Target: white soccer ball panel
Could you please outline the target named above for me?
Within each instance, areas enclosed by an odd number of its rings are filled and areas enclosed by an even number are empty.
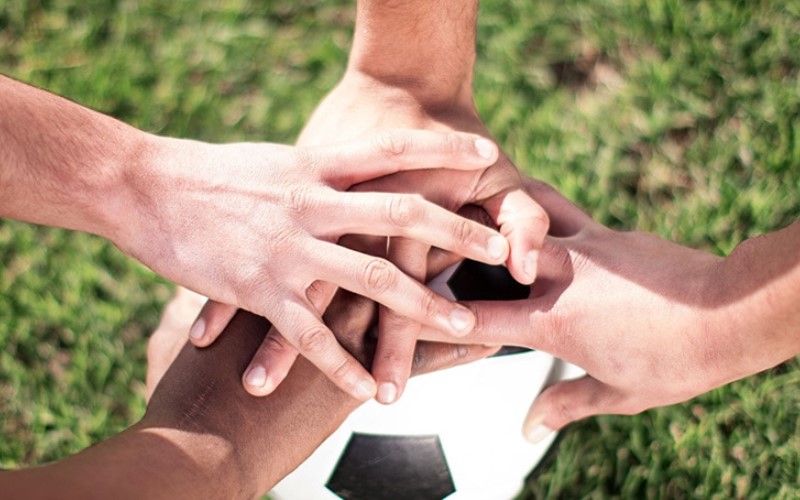
[[[301,466],[276,486],[272,493],[276,498],[290,500],[337,499],[324,487],[352,433],[402,435],[439,435],[456,491],[447,500],[461,500],[495,498],[512,498],[520,489],[525,478],[546,452],[555,436],[537,445],[529,444],[522,435],[521,427],[530,405],[551,373],[554,359],[546,353],[533,351],[487,359],[411,379],[404,394],[397,403],[387,406],[371,401],[364,404]]]

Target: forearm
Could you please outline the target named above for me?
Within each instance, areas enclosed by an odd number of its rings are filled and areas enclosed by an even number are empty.
[[[114,216],[121,208],[117,194],[126,174],[145,160],[150,142],[148,135],[109,117],[47,92],[0,75],[0,201],[0,216],[107,235],[113,231]]]
[[[30,470],[0,473],[0,490],[20,498],[52,497],[71,498],[252,498],[265,492],[313,451],[317,445],[335,429],[358,403],[339,390],[324,376],[303,359],[298,360],[287,379],[267,398],[254,398],[242,389],[239,376],[264,337],[269,323],[243,311],[237,315],[217,342],[207,349],[186,346],[164,376],[149,403],[147,413],[140,423],[110,439],[58,463]]]
[[[232,455],[220,458],[231,464],[231,495],[239,488],[244,488],[237,496],[246,497],[265,492],[309,455],[344,419],[359,403],[340,390],[325,376],[304,358],[298,358],[287,378],[266,398],[255,398],[242,389],[240,377],[269,329],[268,321],[241,310],[227,327],[224,334],[210,347],[199,349],[187,346],[167,372],[154,393],[142,424],[149,428],[172,429],[177,432],[196,433],[215,437],[228,445]],[[185,451],[198,457],[206,454],[204,446],[189,439]]]
[[[31,469],[0,472],[0,491],[9,498],[41,499],[60,498],[67,500],[117,498],[121,499],[150,498],[158,499],[221,498],[235,498],[229,491],[231,483],[230,462],[222,460],[223,451],[229,451],[224,442],[214,438],[195,434],[182,435],[173,429],[147,429],[137,425],[107,440],[62,461]],[[205,445],[205,455],[198,453],[201,443]]]
[[[402,88],[413,92],[421,102],[442,105],[465,99],[471,103],[472,74],[475,58],[475,41],[477,10],[477,0],[461,0],[434,2],[426,0],[359,0],[354,39],[348,68],[349,72],[367,76],[382,84]]]

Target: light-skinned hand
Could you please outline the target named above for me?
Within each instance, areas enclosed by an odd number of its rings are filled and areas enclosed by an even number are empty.
[[[117,238],[113,240],[124,250],[165,277],[218,301],[262,315],[284,334],[283,339],[347,392],[363,400],[373,396],[376,389],[370,373],[345,352],[320,317],[328,300],[315,304],[309,288],[316,282],[333,284],[367,297],[427,325],[457,336],[470,332],[474,319],[470,311],[433,293],[385,259],[360,253],[335,244],[343,234],[402,236],[486,262],[502,263],[508,255],[507,241],[500,233],[458,216],[416,195],[372,192],[347,192],[353,185],[405,170],[447,168],[479,171],[497,160],[497,147],[478,135],[404,130],[390,130],[330,146],[292,147],[269,144],[213,145],[191,141],[167,140],[154,157],[156,176],[139,175],[145,182],[138,205],[146,208],[131,218],[125,234],[136,233],[136,239]],[[220,331],[214,317],[200,318],[192,327],[192,340],[199,345],[209,345]],[[257,371],[249,380],[259,380]]]
[[[476,329],[462,341],[492,345],[516,345],[542,350],[583,368],[588,374],[576,380],[557,383],[544,391],[533,405],[524,426],[524,434],[534,442],[576,420],[599,414],[635,414],[651,408],[684,401],[711,389],[778,364],[800,351],[796,330],[800,317],[793,306],[800,291],[800,260],[787,250],[800,242],[800,226],[796,225],[771,235],[745,242],[726,259],[679,245],[647,233],[614,231],[597,223],[547,185],[529,179],[528,190],[551,215],[551,230],[541,254],[539,275],[527,300],[507,302],[475,302],[466,304],[477,314]],[[436,340],[444,336],[425,330],[421,338]]]
[[[535,279],[538,254],[548,228],[547,214],[524,190],[522,176],[505,154],[501,154],[488,169],[468,171],[455,170],[400,172],[353,186],[353,191],[413,193],[450,211],[472,204],[480,205],[489,215],[511,247],[504,261],[518,282],[530,283]],[[427,109],[407,90],[376,82],[352,70],[322,102],[305,127],[298,142],[302,145],[317,145],[366,137],[378,130],[413,128],[449,133],[462,131],[489,136],[476,112],[470,95],[443,109]],[[380,312],[378,331],[378,347],[371,371],[378,384],[377,401],[391,403],[401,396],[410,372],[416,338],[424,322],[388,303]],[[283,380],[297,355],[296,346],[272,329],[243,378],[245,387],[253,395],[267,395]],[[387,258],[406,274],[423,282],[428,273],[425,265],[428,249],[440,245],[404,235],[393,235],[388,244]],[[235,309],[210,302],[200,315],[208,332],[219,332],[235,313]],[[328,303],[335,290],[318,283],[313,289],[321,304]],[[419,307],[419,302],[407,299],[412,307]]]

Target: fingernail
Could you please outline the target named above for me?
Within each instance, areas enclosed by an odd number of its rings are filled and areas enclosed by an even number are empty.
[[[394,402],[397,396],[397,390],[395,385],[391,383],[384,383],[379,386],[377,394],[377,398],[380,403],[386,404],[390,404]]]
[[[486,139],[482,138],[475,141],[475,148],[479,156],[485,159],[489,159],[493,157],[495,151],[495,147],[493,143]]]
[[[473,322],[473,315],[471,311],[462,307],[458,307],[452,311],[449,317],[449,322],[452,328],[457,332],[466,333]]]
[[[361,401],[365,401],[371,398],[375,395],[376,390],[374,382],[367,380],[362,380],[355,385],[354,395]]]
[[[504,257],[507,247],[507,242],[505,238],[501,236],[497,235],[493,236],[488,240],[487,249],[488,256],[493,260],[498,260]]]
[[[532,249],[526,256],[523,263],[523,272],[528,278],[532,282],[535,278],[537,269],[538,257],[538,252]]]
[[[527,433],[526,438],[528,441],[534,444],[540,443],[542,441],[552,434],[554,430],[543,424],[539,424],[535,426]]]
[[[198,318],[192,326],[190,330],[189,334],[192,339],[199,340],[204,336],[205,332],[206,326],[205,322],[203,318]]]
[[[249,385],[255,388],[263,388],[266,382],[266,371],[263,366],[257,365],[249,370],[245,378],[245,382]]]

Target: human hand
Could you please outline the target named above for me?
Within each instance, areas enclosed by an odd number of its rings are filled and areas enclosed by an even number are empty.
[[[251,498],[260,496],[310,455],[359,403],[340,390],[307,360],[298,361],[284,384],[270,397],[259,401],[243,391],[237,377],[263,339],[269,323],[243,310],[226,328],[226,334],[209,350],[186,345],[186,332],[199,305],[199,297],[180,288],[148,345],[148,390],[151,394],[145,414],[140,421],[122,432],[67,458],[34,468],[0,472],[0,491],[10,498],[146,498],[150,499]],[[341,292],[324,317],[353,355],[366,363],[370,350],[368,337],[363,335],[375,313],[375,305],[368,299]],[[414,374],[469,362],[492,353],[494,349],[483,347],[419,343],[415,359]]]
[[[547,214],[524,192],[521,174],[503,153],[489,169],[464,172],[447,171],[443,176],[434,171],[416,172],[411,175],[395,174],[355,186],[354,191],[378,191],[416,193],[448,210],[454,211],[466,204],[479,204],[489,213],[510,246],[506,262],[516,279],[528,284],[535,278],[537,256],[548,227]],[[349,71],[339,85],[323,100],[302,132],[298,144],[315,146],[365,137],[377,131],[398,128],[426,129],[447,133],[466,131],[487,136],[485,128],[476,113],[470,95],[447,106],[428,106],[409,90],[379,83],[354,71]],[[379,323],[379,347],[371,370],[379,384],[378,400],[389,404],[400,396],[407,380],[415,341],[420,328],[419,320],[400,311],[396,315],[387,309],[381,312]],[[273,329],[243,377],[244,386],[254,395],[268,395],[285,376],[297,355],[296,349]],[[424,281],[426,274],[426,254],[431,245],[427,242],[400,237],[391,239],[386,256],[404,272],[417,280]],[[200,315],[206,334],[205,341],[216,336],[235,313],[235,309],[210,302]],[[329,300],[334,290],[316,283],[315,291],[321,304]]]
[[[187,428],[195,438],[181,440],[184,453],[190,457],[199,452],[203,460],[195,460],[198,465],[212,463],[216,455],[224,455],[214,469],[214,484],[205,486],[209,490],[262,492],[267,490],[311,453],[359,403],[336,387],[306,360],[297,360],[285,382],[265,399],[255,399],[243,391],[235,374],[242,371],[263,339],[269,325],[264,320],[242,311],[227,326],[224,335],[209,349],[186,348],[186,334],[198,308],[197,296],[179,289],[174,299],[166,308],[158,329],[151,337],[148,346],[148,392],[153,394],[146,417],[140,426],[180,434]],[[371,300],[340,290],[323,317],[349,353],[368,366],[375,349],[375,339],[365,334],[376,315],[377,307]],[[416,347],[412,376],[474,361],[497,352],[495,347],[419,342]],[[210,475],[200,470],[201,483]],[[227,492],[214,495],[229,498]],[[198,485],[196,478],[191,486],[196,489]],[[226,471],[236,471],[231,478]],[[209,454],[209,441],[214,443]]]
[[[427,199],[454,212],[465,205],[474,204],[482,207],[509,242],[510,252],[506,264],[514,277],[522,283],[531,283],[536,275],[538,252],[542,245],[548,226],[547,214],[524,192],[521,174],[507,156],[501,152],[497,162],[484,171],[464,172],[422,172],[392,175],[356,186],[355,190],[419,193]],[[442,131],[466,131],[489,136],[475,109],[470,92],[444,105],[432,105],[419,97],[415,90],[381,83],[352,69],[322,103],[307,124],[299,141],[304,144],[322,144],[330,142],[345,120],[353,137],[359,137],[373,130],[397,127],[409,127]],[[378,331],[379,347],[371,370],[379,385],[378,402],[391,403],[401,395],[408,377],[411,355],[421,325],[412,318],[384,309],[380,313]],[[430,247],[422,242],[399,238],[390,238],[387,257],[410,276],[423,280],[427,274],[425,257]],[[264,353],[263,362],[277,364],[277,355]],[[274,349],[282,353],[286,349]]]
[[[677,403],[721,385],[772,366],[788,358],[793,352],[783,341],[759,339],[730,305],[754,290],[740,289],[731,294],[731,273],[722,258],[687,248],[642,232],[617,232],[599,225],[548,186],[528,180],[528,190],[551,214],[551,234],[541,255],[540,274],[527,300],[511,302],[477,302],[468,304],[477,315],[476,329],[466,339],[472,343],[520,345],[545,351],[586,369],[586,377],[555,384],[543,392],[533,405],[523,428],[526,436],[535,441],[573,421],[596,414],[634,414],[653,407]],[[424,334],[424,339],[441,337]]]
[[[263,315],[285,334],[284,338],[345,390],[361,399],[371,398],[375,390],[371,375],[341,348],[320,318],[322,303],[315,307],[308,289],[317,279],[340,286],[370,298],[426,324],[461,336],[471,328],[473,318],[468,310],[437,295],[402,273],[391,263],[335,245],[342,234],[400,235],[452,250],[475,259],[496,263],[504,261],[508,251],[505,239],[495,231],[462,218],[416,196],[346,191],[355,183],[404,170],[442,167],[481,169],[496,160],[496,146],[477,135],[394,130],[337,146],[297,148],[268,144],[212,145],[190,141],[162,140],[153,156],[154,170],[137,174],[134,195],[137,201],[128,205],[144,208],[126,216],[113,240],[125,251],[164,276],[212,299]],[[198,336],[206,346],[215,336]],[[192,333],[203,333],[199,322]]]

